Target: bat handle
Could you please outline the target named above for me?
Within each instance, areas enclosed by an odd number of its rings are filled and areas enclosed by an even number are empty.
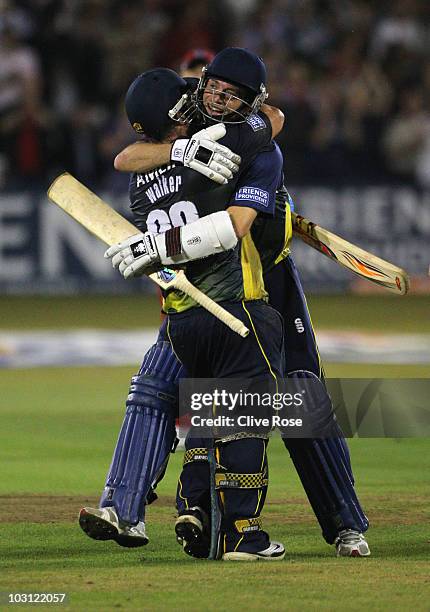
[[[249,329],[237,318],[211,299],[189,282],[183,273],[177,275],[174,282],[174,287],[180,291],[182,291],[220,320],[231,329],[242,337],[246,337],[249,333]]]

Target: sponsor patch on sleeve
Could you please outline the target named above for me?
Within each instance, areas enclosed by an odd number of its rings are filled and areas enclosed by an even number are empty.
[[[240,188],[236,194],[235,199],[237,201],[245,201],[254,203],[261,206],[268,207],[269,203],[269,192],[255,187],[249,187],[245,186]]]
[[[250,125],[253,130],[254,131],[258,131],[267,127],[265,121],[259,116],[255,114],[251,114],[247,119],[246,122]]]

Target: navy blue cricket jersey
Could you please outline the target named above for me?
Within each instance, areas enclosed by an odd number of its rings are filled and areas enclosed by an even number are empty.
[[[275,193],[281,182],[282,170],[282,157],[277,147],[271,140],[271,124],[264,115],[252,115],[246,122],[228,126],[226,135],[220,142],[241,156],[242,162],[238,173],[227,185],[219,185],[193,170],[172,163],[149,172],[132,174],[130,181],[130,201],[135,224],[143,231],[148,230],[157,233],[194,221],[198,218],[226,208],[230,205],[241,205],[255,208],[262,216],[273,217],[275,210]],[[252,263],[244,258],[239,244],[236,249],[186,264],[186,275],[192,283],[215,301],[237,301],[243,299],[260,299],[266,296],[261,271],[250,279],[249,268]],[[180,312],[196,305],[194,301],[180,292],[172,291],[165,296],[164,307],[165,312]]]

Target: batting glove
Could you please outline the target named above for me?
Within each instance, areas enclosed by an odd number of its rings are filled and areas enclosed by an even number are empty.
[[[233,152],[228,148],[215,142],[226,134],[225,124],[219,123],[196,133],[191,139],[177,139],[173,144],[171,151],[171,161],[174,163],[181,163],[185,166],[197,171],[217,183],[222,184],[226,184],[238,170],[241,162],[241,157]]]
[[[126,278],[143,275],[148,267],[154,263],[159,261],[159,254],[155,239],[155,235],[149,232],[139,233],[130,237],[118,244],[112,246],[105,252],[104,257],[111,259],[113,268],[118,269],[122,275]]]

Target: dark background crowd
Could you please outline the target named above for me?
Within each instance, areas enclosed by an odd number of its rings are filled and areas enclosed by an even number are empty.
[[[96,188],[112,188],[117,180],[112,165],[114,155],[134,138],[123,111],[123,98],[128,86],[137,74],[156,65],[177,68],[189,48],[206,48],[215,51],[229,45],[248,47],[263,56],[269,73],[269,102],[282,108],[286,116],[286,127],[278,139],[284,154],[287,183],[297,185],[321,185],[407,183],[422,188],[430,187],[430,2],[426,0],[185,0],[0,0],[0,186],[6,188],[46,187],[50,179],[65,169]]]

